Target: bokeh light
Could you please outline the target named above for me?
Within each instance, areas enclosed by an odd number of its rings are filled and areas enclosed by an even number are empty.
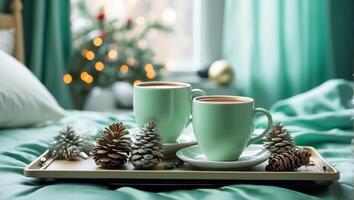
[[[94,59],[95,57],[95,55],[93,51],[90,50],[86,52],[86,59],[90,61]]]
[[[93,81],[94,80],[92,75],[88,75],[85,81],[87,84],[91,84]]]
[[[152,79],[156,77],[156,72],[153,70],[148,71],[146,72],[146,76],[148,79]]]
[[[82,71],[84,72],[81,72],[80,76],[81,80],[85,81],[89,75],[86,71]]]
[[[101,61],[99,61],[95,63],[95,69],[98,71],[103,71],[105,66],[104,65]]]
[[[70,74],[66,74],[63,76],[63,80],[65,84],[71,84],[73,79],[71,75]]]
[[[108,56],[108,57],[110,60],[114,60],[118,57],[118,53],[116,49],[111,49],[110,51],[109,49]]]
[[[147,64],[145,64],[144,68],[146,72],[153,70],[154,70],[153,65],[149,63]]]
[[[146,19],[144,17],[140,16],[136,18],[136,23],[139,25],[144,25],[146,21]]]
[[[98,47],[101,46],[103,41],[102,40],[100,37],[96,37],[93,41],[93,44]]]
[[[120,66],[120,72],[124,74],[128,73],[129,69],[130,68],[126,65],[124,64]]]

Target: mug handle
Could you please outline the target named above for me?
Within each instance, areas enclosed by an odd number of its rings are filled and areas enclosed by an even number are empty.
[[[270,113],[265,109],[261,108],[254,108],[254,115],[258,112],[265,114],[267,118],[268,123],[266,129],[260,134],[256,136],[251,136],[251,138],[248,144],[248,145],[256,143],[256,142],[264,137],[268,132],[271,128],[272,124],[272,117]]]
[[[197,97],[206,95],[206,92],[200,89],[192,89],[191,93],[192,99],[191,97],[191,101],[193,101],[193,99]],[[185,126],[186,128],[192,121],[192,115],[190,115],[188,121]]]

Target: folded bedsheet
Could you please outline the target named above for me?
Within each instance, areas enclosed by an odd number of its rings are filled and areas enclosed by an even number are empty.
[[[353,109],[350,101],[353,95],[353,83],[342,80],[331,80],[310,91],[276,103],[271,109],[276,122],[283,122],[294,137],[297,145],[308,145],[313,146],[332,164],[342,173],[339,181],[327,187],[319,189],[293,190],[280,187],[265,185],[241,184],[231,185],[213,189],[178,190],[165,192],[148,192],[128,187],[123,187],[113,190],[104,185],[98,185],[91,183],[67,183],[63,182],[44,185],[35,179],[23,176],[23,168],[48,148],[49,142],[57,132],[67,125],[86,129],[90,135],[96,136],[103,127],[110,123],[117,121],[123,121],[128,128],[136,126],[132,114],[121,116],[105,113],[101,113],[77,111],[67,111],[68,115],[59,121],[42,125],[37,127],[0,130],[0,200],[15,199],[48,200],[65,199],[151,199],[249,199],[353,199],[353,156],[351,148],[351,141],[353,137],[353,123],[351,119]],[[263,127],[265,123],[261,117],[256,123],[256,127]]]

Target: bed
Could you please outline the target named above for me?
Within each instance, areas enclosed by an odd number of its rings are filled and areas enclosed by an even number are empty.
[[[10,7],[11,13],[0,13],[0,30],[4,29],[6,30],[13,29],[15,30],[12,38],[14,42],[12,50],[11,54],[18,60],[23,63],[24,63],[25,59],[24,46],[23,29],[22,10],[22,5],[21,0],[12,0],[10,4]],[[4,40],[6,38],[0,38]]]
[[[353,199],[353,162],[351,142],[353,135],[351,116],[353,111],[350,101],[353,94],[353,83],[342,80],[331,80],[308,92],[276,103],[271,110],[276,121],[282,121],[291,132],[295,139],[297,145],[313,145],[332,164],[341,172],[341,179],[329,186],[317,188],[288,188],[269,185],[251,184],[236,184],[213,189],[178,190],[159,192],[150,192],[130,187],[111,188],[104,184],[98,184],[90,182],[63,182],[43,183],[36,179],[23,176],[23,168],[47,149],[50,141],[58,131],[67,125],[84,128],[93,136],[96,136],[103,127],[112,122],[121,121],[129,128],[136,126],[133,114],[119,115],[112,114],[69,110],[62,119],[33,127],[4,129],[0,131],[0,199],[76,199],[198,199],[304,199]],[[256,122],[256,127],[261,127],[265,124],[261,119]]]
[[[353,199],[353,147],[351,143],[353,136],[353,124],[351,117],[354,111],[351,101],[353,94],[353,83],[345,80],[331,80],[316,88],[303,94],[276,103],[271,109],[275,121],[284,123],[295,139],[296,145],[308,145],[313,146],[332,164],[341,172],[341,179],[329,186],[312,188],[291,188],[274,186],[270,184],[235,184],[218,188],[200,189],[180,189],[158,192],[152,192],[131,187],[124,187],[112,188],[105,184],[100,184],[93,182],[74,182],[64,181],[47,183],[34,178],[28,178],[23,175],[23,169],[33,160],[43,153],[49,146],[51,141],[58,131],[69,125],[86,129],[91,136],[97,136],[102,128],[113,122],[122,121],[129,129],[136,126],[133,114],[119,115],[114,114],[83,111],[66,110],[63,118],[33,126],[0,128],[0,199],[8,200],[17,199],[45,200],[66,199],[181,199],[187,200],[192,199]],[[12,14],[0,14],[0,29],[15,27],[15,43],[13,56],[23,63],[24,59],[21,6],[21,0],[12,0]],[[260,118],[256,123],[256,127],[263,127],[266,123]],[[0,121],[6,115],[0,112]]]

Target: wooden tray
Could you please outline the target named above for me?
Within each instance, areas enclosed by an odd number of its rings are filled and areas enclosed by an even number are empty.
[[[51,164],[48,150],[28,165],[24,170],[24,176],[48,179],[64,179],[68,180],[79,179],[123,180],[132,184],[157,180],[163,181],[170,180],[175,183],[182,179],[186,183],[220,181],[227,181],[227,183],[242,181],[312,181],[320,183],[324,182],[328,183],[339,179],[340,173],[332,166],[312,147],[305,147],[311,154],[311,162],[309,166],[299,168],[297,171],[283,172],[268,172],[264,171],[267,161],[257,166],[247,169],[239,170],[217,171],[202,170],[185,163],[179,168],[171,170],[165,170],[163,167],[164,163],[169,161],[165,160],[152,170],[134,170],[130,163],[124,169],[114,170],[110,170],[97,168],[91,156],[86,160],[73,161],[59,160],[54,160]],[[43,167],[40,161],[42,157],[46,158],[49,165]]]

